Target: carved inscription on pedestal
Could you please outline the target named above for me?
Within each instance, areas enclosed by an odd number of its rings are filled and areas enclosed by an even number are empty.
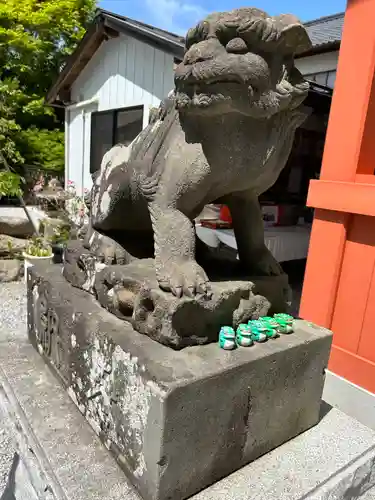
[[[64,379],[65,356],[65,352],[59,330],[60,324],[58,315],[53,308],[49,306],[47,297],[45,292],[43,291],[36,285],[33,290],[34,325],[35,336],[38,349],[41,355],[48,357],[51,362],[59,372]]]

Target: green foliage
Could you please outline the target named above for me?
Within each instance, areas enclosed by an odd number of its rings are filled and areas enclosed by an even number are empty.
[[[11,240],[10,239],[7,241],[8,253],[12,255],[14,250],[14,246]]]
[[[40,257],[46,257],[51,256],[53,255],[52,248],[45,241],[42,237],[36,236],[30,240],[30,242],[25,251],[25,253],[31,256]]]
[[[21,196],[22,194],[21,186],[22,178],[17,174],[11,172],[5,171],[0,171],[0,197],[11,196]]]
[[[20,163],[23,159],[18,150],[15,140],[21,129],[20,125],[16,123],[16,116],[17,104],[20,98],[20,94],[17,82],[8,78],[2,81],[0,78],[0,147],[5,157],[11,162],[16,163]]]
[[[7,244],[8,256],[4,257],[7,259],[17,259],[22,260],[23,258],[21,249],[17,248],[13,243],[11,239],[7,239]]]
[[[55,228],[54,229],[53,234],[51,238],[51,243],[54,244],[63,244],[67,242],[70,238],[70,230],[66,227],[57,227]]]
[[[69,221],[65,221],[61,224],[56,226],[50,223],[48,219],[44,219],[40,222],[39,231],[43,236],[44,240],[51,244],[64,244],[70,239],[71,235],[71,224]]]
[[[36,164],[42,166],[46,169],[50,169],[56,171],[63,170],[64,166],[64,132],[57,129],[53,130],[39,129],[33,126],[20,132],[18,138],[18,144],[23,152],[26,164]]]
[[[7,160],[14,166],[20,166],[24,163],[48,169],[63,169],[64,155],[62,124],[63,116],[61,112],[56,114],[55,110],[44,105],[44,99],[48,90],[56,79],[68,55],[72,53],[77,43],[83,35],[87,25],[93,16],[95,7],[95,0],[7,0],[0,3],[0,147]]]

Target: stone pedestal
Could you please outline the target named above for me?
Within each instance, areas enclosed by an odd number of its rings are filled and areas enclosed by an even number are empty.
[[[61,268],[53,266],[33,267],[28,276],[28,327],[30,340],[59,376],[75,403],[141,494],[145,500],[184,499],[271,450],[318,423],[323,381],[331,343],[331,332],[299,320],[294,334],[248,348],[242,348],[232,352],[222,351],[214,344],[175,351],[134,331],[131,326],[104,310],[91,295],[68,284],[61,275]]]

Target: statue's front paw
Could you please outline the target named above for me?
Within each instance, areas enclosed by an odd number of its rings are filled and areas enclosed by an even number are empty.
[[[185,295],[189,297],[193,297],[197,294],[209,294],[210,287],[208,277],[204,271],[195,261],[171,262],[170,261],[160,269],[158,273],[158,280],[160,288],[166,291],[170,291],[174,296],[179,297]]]

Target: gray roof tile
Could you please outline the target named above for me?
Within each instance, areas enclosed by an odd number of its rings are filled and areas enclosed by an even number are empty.
[[[314,49],[320,46],[341,41],[342,30],[344,19],[344,13],[340,13],[324,17],[304,23],[313,45]],[[184,42],[184,38],[175,34],[158,28],[133,19],[107,11],[98,8],[98,13],[101,13],[108,17],[116,19],[117,21],[132,25],[141,29],[156,37],[160,37],[168,40],[172,43],[183,48]]]
[[[111,18],[123,23],[129,24],[144,30],[150,34],[167,39],[171,42],[183,45],[185,40],[184,37],[156,27],[118,14],[102,9],[97,9],[97,15],[104,14],[107,18]]]
[[[342,41],[341,40],[344,20],[344,13],[339,13],[337,14],[320,18],[315,20],[304,23],[311,40],[314,48],[324,45]]]

